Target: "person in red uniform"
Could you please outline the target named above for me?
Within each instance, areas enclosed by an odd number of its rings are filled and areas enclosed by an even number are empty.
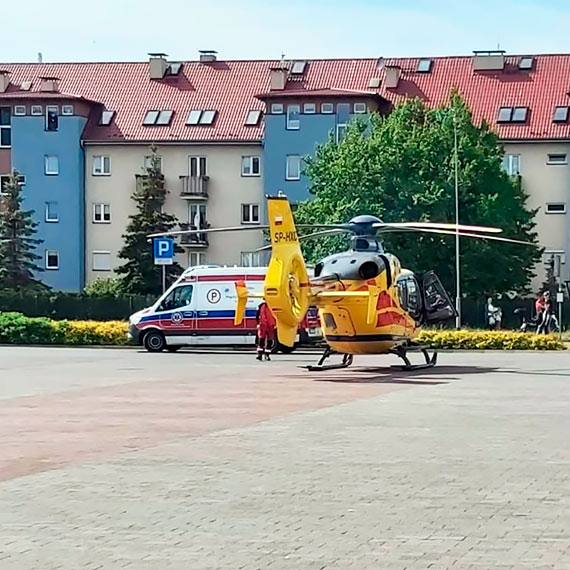
[[[258,340],[257,347],[257,360],[261,361],[265,355],[265,360],[269,361],[270,359],[269,353],[276,338],[276,321],[267,303],[263,302],[258,307],[256,319],[257,323],[257,336]]]
[[[535,307],[537,319],[538,326],[537,327],[537,334],[544,334],[547,332],[546,327],[548,313],[551,309],[551,302],[549,290],[544,292],[545,293],[539,294],[535,302]]]

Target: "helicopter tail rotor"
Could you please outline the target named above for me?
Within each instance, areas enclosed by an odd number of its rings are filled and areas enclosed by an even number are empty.
[[[297,232],[288,200],[284,197],[268,197],[268,213],[272,254],[265,280],[264,296],[275,317],[277,324],[277,335],[280,343],[287,346],[293,346],[295,341],[299,325],[308,310],[311,298],[311,294],[308,274],[301,251]]]

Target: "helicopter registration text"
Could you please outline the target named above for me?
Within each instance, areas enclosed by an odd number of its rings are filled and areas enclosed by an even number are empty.
[[[286,232],[275,232],[273,242],[276,243],[286,242],[287,243],[295,242],[299,239],[296,231],[288,231]]]

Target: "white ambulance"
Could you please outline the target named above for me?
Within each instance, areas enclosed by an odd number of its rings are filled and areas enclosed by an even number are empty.
[[[129,320],[129,338],[131,342],[142,345],[150,352],[159,352],[164,350],[175,352],[184,346],[217,345],[254,345],[256,332],[256,314],[260,299],[248,299],[245,317],[240,326],[233,325],[237,303],[235,285],[236,281],[244,281],[250,293],[262,293],[267,267],[235,267],[201,266],[187,269],[177,281],[150,307],[133,314]],[[299,331],[299,339],[304,342],[319,339],[321,334],[316,309],[310,313],[302,324]]]

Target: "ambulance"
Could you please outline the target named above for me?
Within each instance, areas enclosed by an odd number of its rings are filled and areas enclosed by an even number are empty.
[[[174,284],[150,307],[133,314],[129,320],[129,339],[132,343],[142,345],[148,352],[160,352],[164,350],[175,352],[184,346],[254,345],[256,334],[256,315],[261,299],[248,299],[245,317],[241,326],[234,325],[237,297],[235,287],[235,281],[244,281],[250,293],[263,294],[266,267],[223,267],[210,265],[188,268]],[[309,312],[299,329],[298,342],[317,342],[322,336],[316,309]],[[284,351],[291,351],[289,347],[277,346]]]

